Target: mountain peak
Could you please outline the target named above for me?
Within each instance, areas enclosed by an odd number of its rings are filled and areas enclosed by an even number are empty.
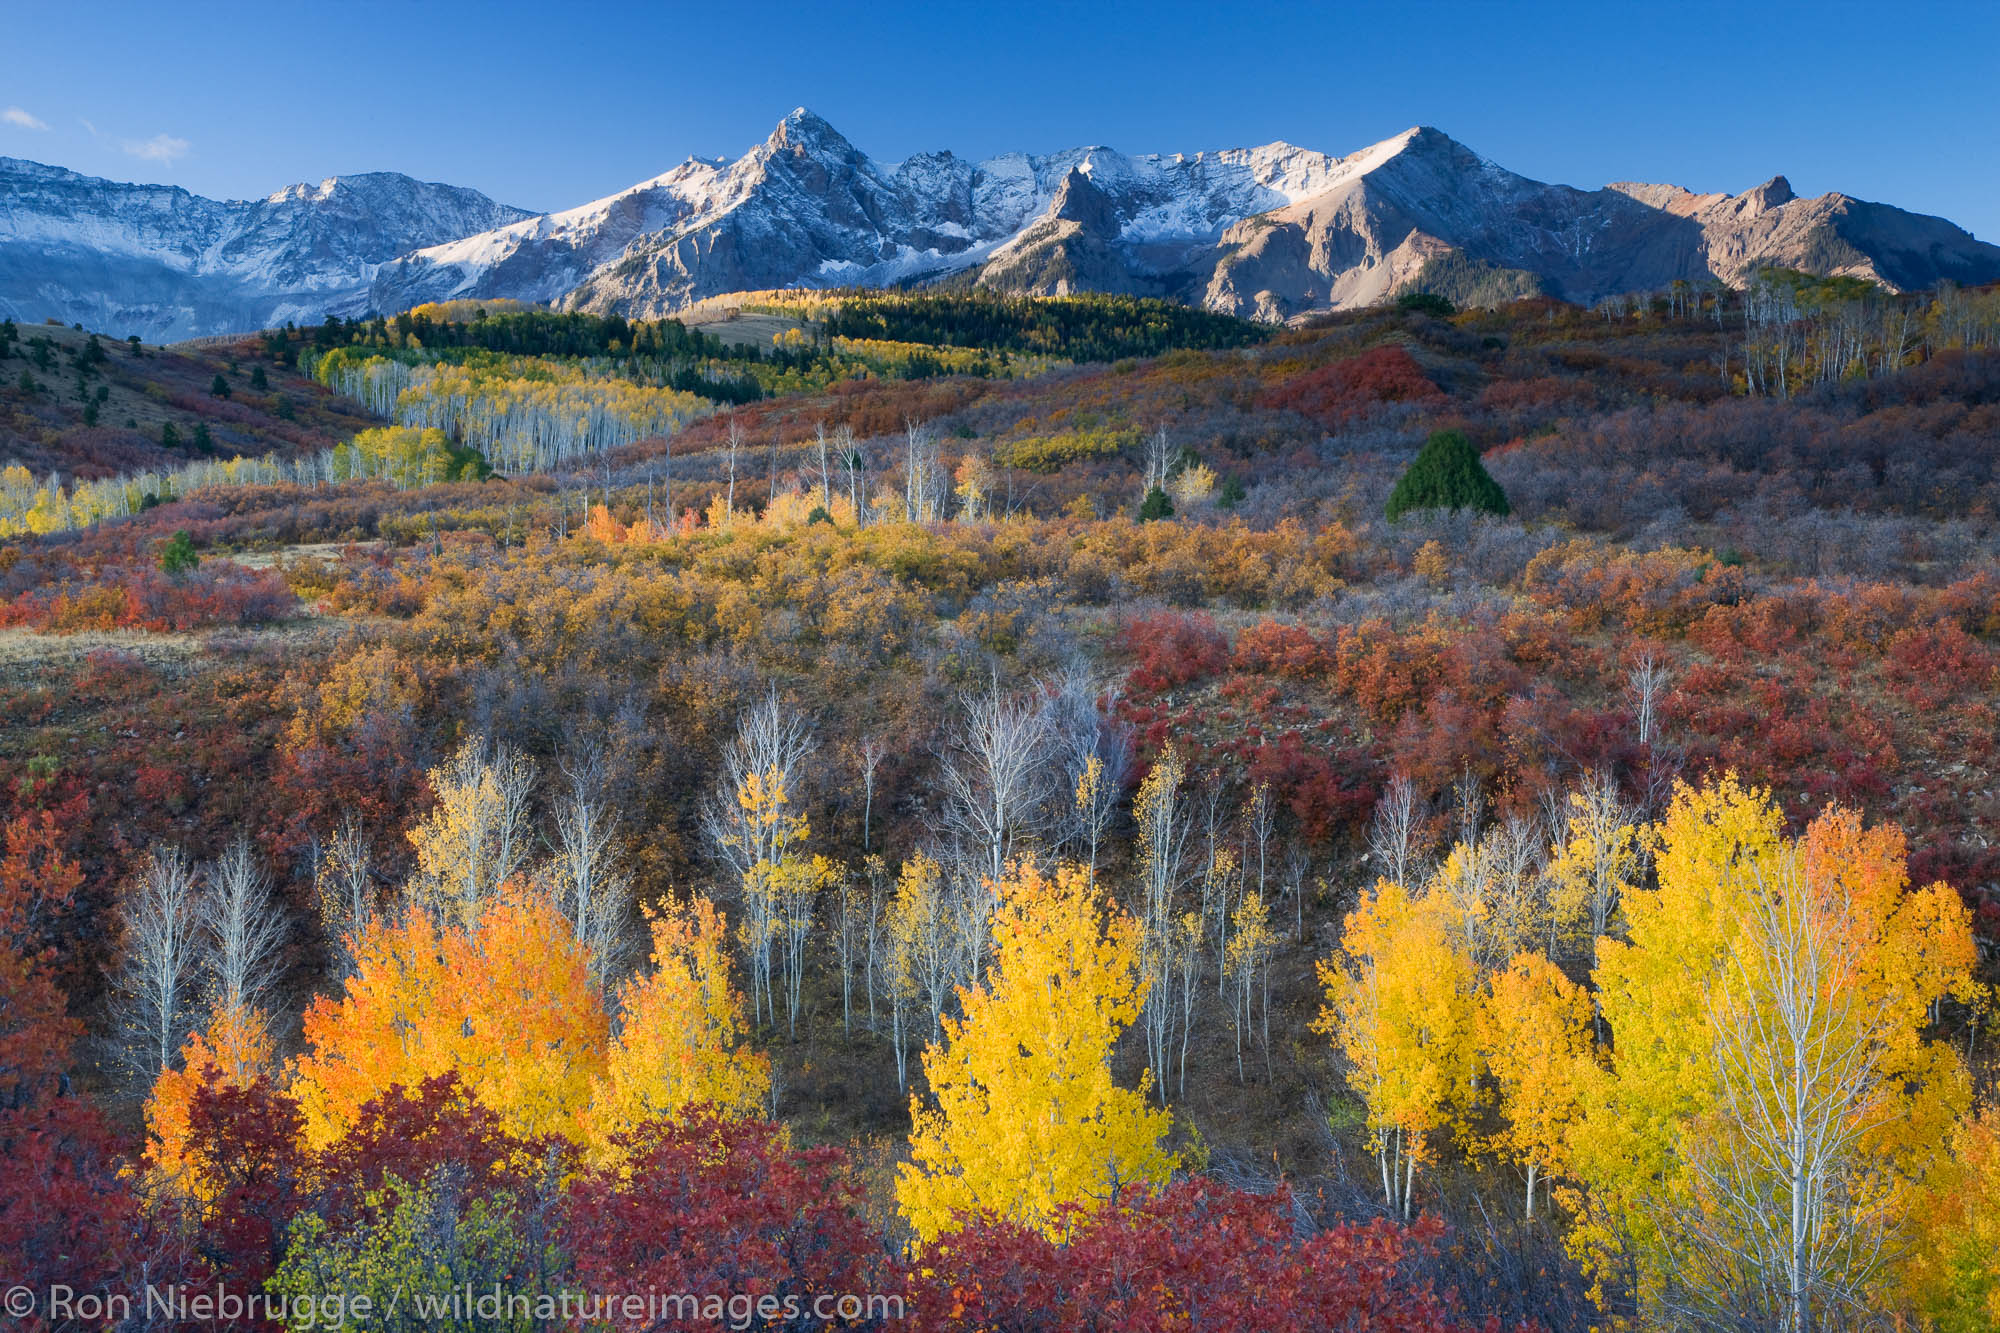
[[[767,141],[771,147],[802,147],[827,146],[842,150],[849,150],[852,146],[830,123],[807,107],[799,106],[782,119]]]
[[[1760,213],[1792,201],[1796,196],[1786,177],[1777,175],[1739,197],[1752,213]]]
[[[1071,168],[1062,181],[1052,202],[1051,213],[1054,217],[1078,223],[1088,232],[1105,236],[1116,236],[1118,229],[1116,204],[1096,183],[1090,174],[1080,165]]]

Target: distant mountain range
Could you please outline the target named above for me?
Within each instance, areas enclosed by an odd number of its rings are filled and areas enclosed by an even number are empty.
[[[0,157],[0,315],[64,321],[159,340],[406,307],[447,297],[508,298],[652,318],[731,291],[953,281],[1019,293],[1113,292],[1154,295],[1263,320],[1374,303],[1414,284],[1469,302],[1543,292],[1579,302],[1684,280],[1734,282],[1762,264],[1866,277],[1898,290],[2000,281],[2000,250],[1944,220],[1834,194],[1799,200],[1781,176],[1737,196],[1623,182],[1588,191],[1533,181],[1490,162],[1436,129],[1416,128],[1342,158],[1283,143],[1195,154],[1129,156],[1103,147],[967,161],[945,151],[879,164],[803,107],[740,159],[696,159],[614,195],[562,212],[533,215],[473,191],[384,173],[337,177],[251,202],[214,202],[171,187],[120,184]]]

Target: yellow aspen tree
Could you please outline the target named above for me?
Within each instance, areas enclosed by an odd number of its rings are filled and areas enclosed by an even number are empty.
[[[1852,812],[1828,810],[1796,842],[1786,840],[1770,797],[1726,777],[1701,789],[1678,787],[1657,838],[1657,889],[1634,892],[1625,904],[1630,940],[1603,942],[1595,978],[1613,1049],[1608,1067],[1586,1078],[1571,1173],[1589,1189],[1571,1248],[1588,1262],[1633,1272],[1647,1317],[1702,1320],[1735,1310],[1783,1327],[1805,1327],[1865,1296],[1878,1283],[1920,1182],[1971,1099],[1957,1054],[1925,1033],[1935,1004],[1946,998],[1978,1002],[1968,914],[1945,885],[1909,890],[1902,837],[1895,829],[1866,829]]]
[[[1455,844],[1421,890],[1424,899],[1432,903],[1458,939],[1460,947],[1476,966],[1493,961],[1494,943],[1492,864],[1481,843],[1461,841]]]
[[[703,825],[710,840],[736,876],[742,904],[738,927],[749,961],[753,1019],[776,1021],[772,951],[784,932],[780,917],[783,868],[811,835],[807,819],[795,804],[795,790],[813,742],[805,717],[781,703],[774,692],[742,713],[735,738],[726,750],[716,788],[703,813]]]
[[[1147,1075],[1136,1090],[1116,1086],[1109,1059],[1120,1035],[1136,1018],[1148,984],[1139,971],[1141,925],[1126,914],[1108,910],[1081,867],[1066,864],[1047,878],[1028,863],[1010,867],[993,920],[993,961],[984,982],[962,990],[963,1017],[945,1019],[943,1039],[926,1047],[922,1061],[936,1104],[912,1098],[911,1161],[898,1168],[899,1210],[925,1245],[973,1217],[1001,1218],[1061,1235],[1066,1204],[1086,1205],[1128,1189],[1157,1187],[1169,1177],[1178,1159],[1162,1142],[1170,1128],[1170,1115],[1147,1104]]]
[[[1589,962],[1595,966],[1598,940],[1611,933],[1622,902],[1632,892],[1642,864],[1645,843],[1632,811],[1622,803],[1610,781],[1599,777],[1568,796],[1567,837],[1555,850],[1548,870],[1554,883],[1551,941],[1583,940]]]
[[[1410,1215],[1417,1166],[1433,1157],[1440,1140],[1460,1130],[1470,1102],[1476,1066],[1475,1034],[1476,972],[1459,930],[1441,896],[1412,899],[1404,887],[1384,880],[1345,921],[1341,958],[1322,960],[1317,969],[1326,999],[1313,1028],[1330,1036],[1351,1066],[1347,1081],[1366,1106],[1366,1122],[1377,1153],[1386,1205],[1404,1218]]]
[[[265,1015],[249,1006],[226,1005],[216,1013],[206,1032],[191,1033],[183,1046],[181,1068],[164,1070],[157,1076],[145,1108],[148,1170],[163,1188],[183,1198],[205,1201],[212,1196],[213,1163],[200,1159],[190,1147],[191,1115],[195,1094],[211,1080],[229,1089],[246,1087],[273,1067],[274,1045]]]
[[[1087,847],[1086,866],[1091,882],[1094,886],[1104,820],[1097,817],[1098,810],[1106,808],[1104,797],[1106,784],[1102,759],[1093,754],[1087,757],[1079,773],[1073,795],[1073,802]]]
[[[504,744],[490,750],[482,741],[466,740],[447,762],[429,771],[427,777],[437,805],[408,832],[419,865],[414,887],[419,899],[433,911],[462,924],[469,924],[525,861],[529,852],[528,803],[535,777],[533,763]]]
[[[1718,1094],[1706,1010],[1706,990],[1724,966],[1742,904],[1736,866],[1770,858],[1781,843],[1782,819],[1765,789],[1745,788],[1732,772],[1698,789],[1679,783],[1657,829],[1656,887],[1629,893],[1623,904],[1626,939],[1600,939],[1593,980],[1598,1009],[1617,1046],[1612,1068],[1585,1075],[1581,1089],[1583,1112],[1572,1140],[1571,1171],[1589,1190],[1569,1200],[1579,1218],[1566,1241],[1573,1252],[1599,1275],[1643,1256],[1664,1254],[1660,1208],[1683,1208],[1690,1200],[1690,1184],[1677,1150],[1684,1129],[1715,1103]],[[1642,1299],[1656,1299],[1661,1274],[1656,1263],[1641,1273]]]
[[[1903,1306],[1918,1317],[1921,1327],[1940,1333],[1984,1333],[2000,1326],[2000,1112],[1990,1106],[1954,1125],[1948,1154],[1935,1163],[1921,1195],[1909,1212],[1910,1222],[1896,1283]]]
[[[426,1079],[451,1071],[516,1134],[580,1136],[593,1082],[603,1072],[609,1023],[587,957],[554,905],[514,880],[473,925],[439,924],[423,911],[366,925],[354,942],[354,972],[339,997],[321,996],[307,1009],[302,1026],[307,1050],[293,1065],[292,1093],[300,1102],[307,1142],[317,1150],[339,1140],[353,1124],[362,1105],[393,1086],[415,1089]]]
[[[1258,1029],[1270,1078],[1268,1027],[1268,967],[1278,939],[1270,924],[1270,915],[1261,893],[1254,889],[1247,891],[1233,916],[1233,927],[1226,952],[1226,967],[1233,986],[1233,1007],[1239,1082],[1244,1081],[1243,1051],[1245,1035],[1254,1027]]]
[[[1591,1008],[1588,996],[1544,956],[1522,952],[1492,978],[1476,1018],[1479,1053],[1496,1086],[1503,1123],[1491,1146],[1525,1172],[1525,1217],[1534,1219],[1537,1184],[1566,1167],[1568,1140],[1578,1114],[1578,1072],[1591,1057],[1590,1023]]]
[[[725,1114],[742,1117],[757,1113],[770,1094],[769,1057],[748,1049],[743,997],[732,985],[726,920],[708,899],[698,897],[686,905],[669,907],[650,914],[652,946],[651,971],[628,980],[620,989],[621,1026],[610,1047],[604,1076],[595,1082],[589,1115],[589,1137],[600,1156],[610,1153],[610,1139],[652,1119],[671,1119],[696,1104],[711,1104]]]

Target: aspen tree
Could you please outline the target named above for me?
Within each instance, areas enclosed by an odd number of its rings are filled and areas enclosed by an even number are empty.
[[[1227,969],[1234,984],[1234,1022],[1239,1081],[1244,1081],[1243,1053],[1244,1035],[1256,1021],[1270,1078],[1268,1011],[1268,968],[1277,940],[1269,925],[1269,912],[1260,892],[1253,890],[1245,893],[1234,914],[1234,927],[1228,948]],[[1256,1017],[1256,1001],[1261,1003],[1261,1017]]]
[[[415,885],[419,900],[443,917],[464,923],[472,921],[525,862],[529,851],[528,809],[536,775],[533,763],[511,747],[466,740],[446,763],[429,771],[428,780],[437,804],[409,833],[419,867]]]
[[[191,1118],[196,1094],[212,1082],[223,1088],[243,1088],[271,1070],[274,1064],[274,1045],[263,1013],[246,1007],[226,1004],[218,1008],[206,1032],[191,1032],[181,1050],[181,1067],[162,1069],[153,1084],[143,1113],[147,1132],[146,1164],[149,1175],[169,1193],[181,1199],[204,1203],[213,1199],[217,1163],[193,1150]]]
[[[200,937],[200,910],[190,863],[178,848],[156,848],[148,853],[122,904],[125,930],[125,958],[118,987],[129,1068],[142,1086],[147,1086],[170,1065],[194,1022]]]
[[[1171,745],[1158,756],[1135,797],[1134,811],[1139,833],[1138,850],[1141,876],[1140,965],[1146,982],[1142,1020],[1151,1077],[1164,1102],[1175,1009],[1171,984],[1176,918],[1176,901],[1182,880],[1185,845],[1189,830],[1181,792],[1187,769]]]
[[[935,860],[920,851],[903,864],[889,915],[888,927],[896,975],[901,978],[910,995],[923,1001],[927,1041],[942,1030],[942,1019],[959,974],[958,920],[952,912],[942,871]]]
[[[1460,1131],[1469,1108],[1475,1063],[1476,972],[1441,898],[1412,899],[1404,887],[1384,879],[1347,918],[1340,957],[1320,962],[1318,970],[1326,1001],[1313,1026],[1333,1039],[1350,1064],[1349,1085],[1365,1104],[1367,1126],[1377,1154],[1386,1205],[1400,1217],[1411,1216],[1417,1167],[1434,1157],[1439,1140]]]
[[[1049,719],[1037,700],[1003,695],[996,680],[982,693],[960,697],[961,719],[946,745],[941,766],[943,828],[977,853],[977,874],[997,882],[1018,844],[1040,832],[1043,807],[1049,796]]]
[[[1633,811],[1623,803],[1609,779],[1599,775],[1568,797],[1567,837],[1557,850],[1549,870],[1555,882],[1554,917],[1557,933],[1565,939],[1582,938],[1590,965],[1596,965],[1598,941],[1612,933],[1621,902],[1631,892],[1643,864],[1644,842]]]
[[[591,980],[589,958],[552,904],[518,880],[510,881],[474,923],[440,922],[423,910],[366,926],[355,943],[356,969],[338,996],[319,996],[307,1010],[302,1024],[306,1052],[294,1062],[291,1091],[299,1101],[307,1144],[322,1149],[346,1134],[364,1105],[394,1085],[414,1089],[427,1079],[450,1071],[514,1133],[528,1137],[550,1133],[580,1137],[593,1081],[603,1071],[609,1024],[599,990]]]
[[[373,848],[357,814],[348,810],[317,858],[313,871],[314,889],[322,928],[337,970],[337,980],[351,974],[353,963],[352,942],[374,916],[376,891],[373,876]]]
[[[1968,913],[1946,885],[1910,889],[1900,831],[1865,827],[1854,813],[1831,808],[1792,842],[1769,795],[1726,776],[1699,789],[1679,786],[1657,833],[1656,888],[1631,891],[1624,901],[1627,939],[1603,941],[1593,978],[1612,1039],[1610,1066],[1584,1083],[1583,1112],[1572,1138],[1572,1173],[1588,1189],[1570,1246],[1590,1263],[1631,1265],[1641,1306],[1658,1318],[1700,1323],[1740,1310],[1773,1327],[1813,1328],[1876,1283],[1939,1144],[1970,1103],[1967,1075],[1955,1051],[1926,1035],[1933,1007],[1943,998],[1979,1002]]]
[[[1566,1167],[1568,1141],[1578,1114],[1580,1077],[1590,1056],[1590,1002],[1584,992],[1541,955],[1522,953],[1492,977],[1476,1017],[1480,1057],[1492,1073],[1505,1125],[1495,1137],[1494,1147],[1525,1172],[1524,1216],[1534,1220],[1537,1185]]]
[[[283,967],[279,951],[284,935],[284,918],[272,895],[270,874],[251,850],[247,835],[239,835],[219,859],[205,868],[206,891],[200,912],[207,933],[208,968],[214,1001],[218,1009],[239,1015],[267,1008]]]
[[[1118,1036],[1137,1016],[1149,984],[1139,971],[1142,928],[1132,917],[1107,909],[1080,867],[1065,866],[1047,878],[1029,865],[1016,865],[1002,884],[994,931],[995,956],[986,980],[964,991],[964,1016],[945,1019],[941,1038],[927,1047],[922,1058],[935,1103],[912,1098],[911,1161],[898,1168],[897,1193],[900,1210],[924,1245],[976,1217],[1000,1218],[1060,1235],[1063,1208],[1163,1184],[1178,1160],[1162,1143],[1170,1124],[1167,1113],[1149,1107],[1145,1079],[1136,1091],[1117,1087],[1109,1061]]]
[[[675,1118],[697,1104],[711,1106],[723,1114],[740,1117],[756,1115],[770,1093],[769,1058],[748,1049],[742,997],[732,984],[727,925],[721,913],[704,897],[648,914],[652,948],[649,970],[624,982],[619,991],[620,1028],[610,1044],[603,1075],[594,1084],[588,1116],[590,1140],[599,1156],[615,1155],[612,1139],[650,1120]]]
[[[588,742],[561,758],[558,767],[560,778],[553,805],[554,857],[550,869],[557,904],[580,943],[590,952],[594,980],[602,987],[620,965],[632,894],[631,875],[623,868],[618,837],[619,814],[610,797],[610,760],[601,746]]]
[[[703,827],[717,853],[734,876],[743,911],[737,927],[750,959],[753,1017],[777,1022],[772,976],[772,948],[784,929],[779,913],[794,909],[780,898],[796,886],[793,874],[783,868],[809,835],[807,820],[794,803],[814,744],[804,716],[782,705],[773,692],[743,714],[703,814]]]

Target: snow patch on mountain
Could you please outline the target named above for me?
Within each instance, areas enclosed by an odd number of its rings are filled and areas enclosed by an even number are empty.
[[[174,187],[114,182],[20,159],[0,158],[0,313],[35,321],[48,317],[154,340],[252,328],[362,309],[368,285],[382,264],[415,248],[530,217],[470,189],[419,181],[395,173],[368,173],[288,186],[258,200],[216,201]]]

